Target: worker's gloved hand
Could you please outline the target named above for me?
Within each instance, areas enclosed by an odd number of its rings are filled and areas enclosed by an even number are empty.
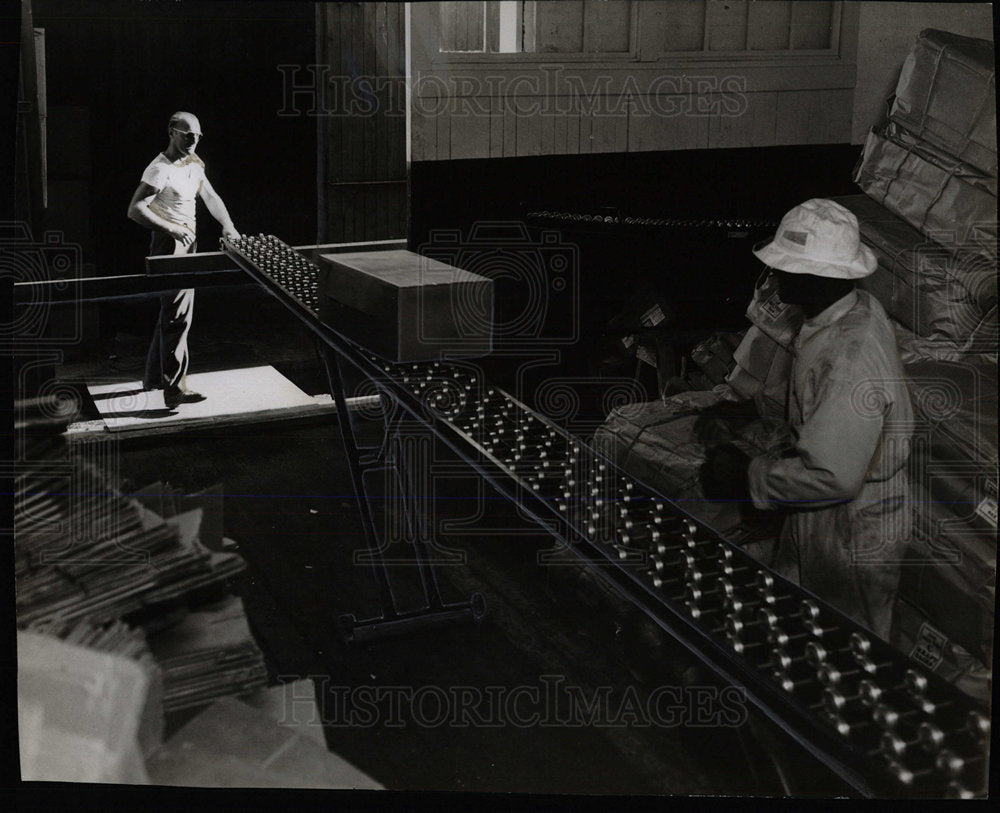
[[[749,498],[748,470],[751,458],[732,443],[708,447],[705,461],[700,471],[700,480],[704,496],[711,500],[745,500]]]
[[[693,431],[699,442],[706,447],[717,445],[732,439],[743,428],[758,417],[754,401],[740,401],[734,402],[724,401],[700,410],[700,414],[694,424]]]

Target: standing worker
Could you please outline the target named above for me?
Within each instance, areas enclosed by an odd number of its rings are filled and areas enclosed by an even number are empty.
[[[236,239],[239,235],[222,200],[206,177],[205,164],[194,152],[203,134],[197,116],[186,112],[176,112],[171,116],[168,126],[168,146],[146,168],[129,206],[127,217],[152,231],[149,256],[176,255],[196,252],[196,197],[200,197],[222,228],[223,238]],[[205,396],[187,389],[186,377],[189,361],[187,338],[193,319],[194,289],[186,289],[162,295],[159,317],[147,357],[143,381],[144,390],[163,389],[164,404],[172,410],[183,403],[193,403],[205,400]]]
[[[893,330],[881,305],[865,291],[856,290],[854,281],[874,272],[877,259],[860,241],[857,219],[850,211],[830,200],[812,199],[787,212],[771,242],[753,253],[776,272],[782,302],[801,306],[805,318],[794,340],[787,409],[795,446],[784,456],[762,455],[751,459],[731,443],[709,448],[701,475],[706,496],[712,499],[751,499],[758,509],[788,511],[772,565],[779,573],[825,599],[887,640],[900,576],[900,554],[912,527],[906,466],[912,432],[912,409]]]

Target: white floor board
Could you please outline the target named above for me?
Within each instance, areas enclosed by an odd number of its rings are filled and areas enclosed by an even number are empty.
[[[182,404],[171,411],[164,403],[162,390],[143,391],[141,382],[137,381],[92,386],[88,388],[105,426],[112,431],[131,430],[146,427],[161,426],[285,409],[324,407],[269,365],[250,368],[194,374],[187,377],[188,388],[206,396],[206,400],[198,403]]]

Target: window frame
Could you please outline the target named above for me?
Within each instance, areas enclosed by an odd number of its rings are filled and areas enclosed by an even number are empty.
[[[666,51],[651,41],[661,33],[649,25],[642,26],[656,10],[657,4],[646,0],[630,0],[629,50],[614,52],[552,52],[546,51],[514,52],[466,51],[441,51],[440,26],[436,24],[431,27],[435,38],[429,49],[432,68],[442,68],[456,64],[480,64],[486,66],[513,66],[523,63],[551,62],[604,64],[611,63],[635,63],[652,67],[665,63],[675,66],[724,64],[728,65],[743,64],[750,66],[805,66],[844,62],[846,41],[844,28],[849,16],[845,0],[831,0],[831,47],[826,49],[801,49]],[[440,5],[436,2],[416,5],[430,9],[435,22],[439,19]],[[489,31],[484,29],[484,41],[488,47]]]
[[[440,27],[436,25],[434,29],[438,38],[431,47],[432,60],[433,64],[473,63],[502,64],[559,60],[569,62],[620,62],[624,60],[639,61],[638,26],[639,9],[643,4],[642,0],[629,0],[629,46],[627,50],[611,52],[592,52],[584,51],[570,52],[534,51],[527,52],[453,51],[441,51]],[[439,18],[440,10],[439,2],[425,4],[433,7],[435,16]],[[484,30],[484,41],[487,47],[490,40],[489,30]],[[486,19],[490,19],[487,12]],[[540,0],[531,0],[536,3]]]

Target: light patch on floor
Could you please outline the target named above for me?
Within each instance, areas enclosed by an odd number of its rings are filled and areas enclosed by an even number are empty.
[[[190,720],[147,760],[147,770],[151,784],[194,787],[269,788],[382,789],[381,784],[327,748],[313,683],[307,679],[253,692],[241,700],[226,698],[216,701]]]
[[[195,420],[201,420],[295,408],[317,407],[316,399],[301,390],[271,366],[256,367],[187,375],[188,388],[206,396],[206,400],[197,403],[183,404],[169,410],[164,403],[162,390],[143,391],[140,381],[87,386],[106,428],[113,431],[174,424]]]

